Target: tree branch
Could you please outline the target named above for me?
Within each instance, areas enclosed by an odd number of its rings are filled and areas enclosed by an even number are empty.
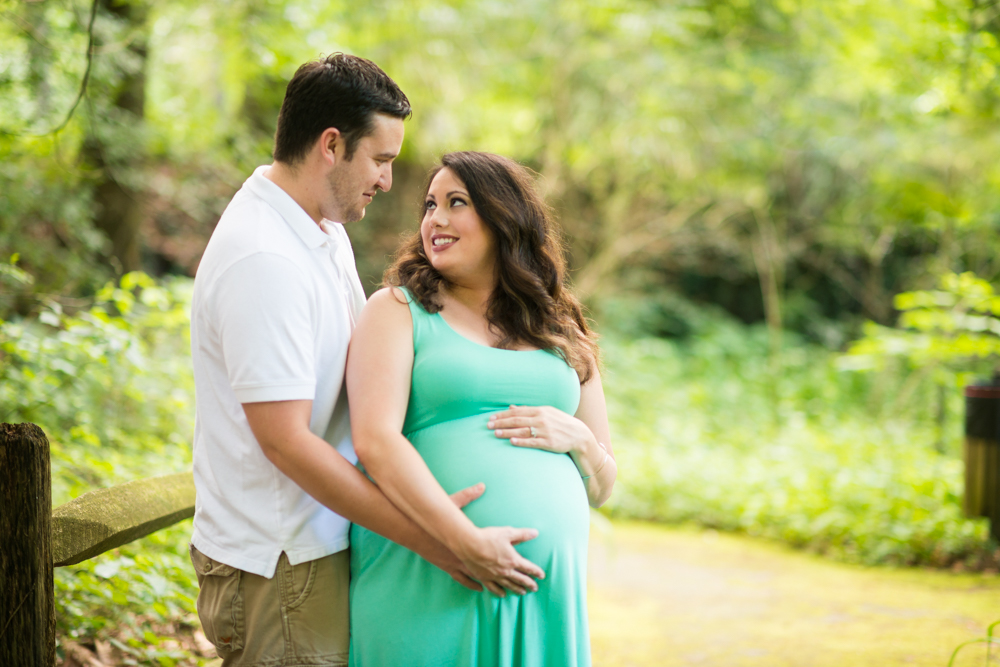
[[[54,128],[42,133],[30,133],[0,129],[0,135],[24,137],[43,137],[61,132],[69,123],[86,92],[92,67],[94,51],[94,26],[99,0],[93,0],[87,29],[88,39],[86,66],[78,93],[63,122]]]

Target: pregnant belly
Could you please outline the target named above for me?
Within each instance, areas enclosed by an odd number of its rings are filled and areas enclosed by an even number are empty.
[[[440,424],[409,434],[409,438],[441,485],[449,494],[482,481],[487,486],[484,495],[463,510],[477,526],[508,526],[538,529],[539,537],[516,547],[523,555],[544,568],[558,552],[586,549],[589,529],[589,509],[585,488],[575,465],[568,455],[512,446],[507,440],[497,438],[486,426],[488,415],[477,415]]]

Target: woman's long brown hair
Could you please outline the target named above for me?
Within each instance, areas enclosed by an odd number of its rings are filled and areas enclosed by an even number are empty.
[[[520,344],[557,352],[576,370],[583,384],[590,380],[598,363],[597,336],[589,327],[579,302],[565,285],[565,264],[559,234],[549,217],[547,207],[536,192],[530,171],[512,160],[488,153],[474,152],[456,152],[444,155],[428,178],[425,196],[435,175],[442,169],[450,169],[467,188],[475,210],[495,240],[497,284],[487,304],[486,317],[490,329],[499,335],[498,348],[511,349]],[[435,297],[446,279],[428,262],[419,230],[404,241],[383,277],[384,285],[406,287],[427,312],[436,313],[442,309]]]

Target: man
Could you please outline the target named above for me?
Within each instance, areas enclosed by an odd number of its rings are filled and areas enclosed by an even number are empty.
[[[353,520],[419,553],[465,586],[480,590],[459,559],[401,514],[355,466],[343,378],[350,335],[365,300],[347,236],[340,222],[359,221],[377,191],[391,189],[391,165],[400,150],[410,105],[400,88],[371,61],[339,54],[301,66],[288,85],[278,121],[273,165],[258,168],[229,204],[210,240],[197,273],[192,312],[192,348],[197,395],[193,470],[198,494],[191,551],[200,586],[198,609],[205,633],[227,665],[346,665],[348,654],[348,527]],[[462,506],[484,492],[480,485],[455,494],[455,502]]]

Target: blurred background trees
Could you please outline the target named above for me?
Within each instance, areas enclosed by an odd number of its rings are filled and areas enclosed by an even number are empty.
[[[317,2],[262,0],[213,3],[97,0],[87,92],[67,128],[53,134],[76,94],[87,63],[90,4],[69,0],[0,1],[3,186],[0,237],[5,256],[20,252],[20,267],[36,278],[35,290],[69,299],[92,294],[105,278],[134,269],[190,276],[221,209],[254,166],[268,162],[275,119],[287,79],[304,60],[340,49],[374,59],[401,84],[415,106],[393,192],[375,200],[365,221],[350,228],[369,289],[375,285],[400,232],[416,225],[416,200],[428,165],[447,150],[478,149],[507,154],[536,169],[566,231],[577,289],[599,312],[604,299],[638,298],[660,304],[649,333],[682,334],[683,323],[662,297],[665,293],[720,306],[746,323],[766,322],[775,336],[789,328],[832,346],[841,346],[863,318],[891,325],[895,292],[934,285],[942,272],[971,270],[990,281],[997,276],[997,123],[998,7],[978,0],[798,1],[579,2],[570,0]],[[0,314],[32,308],[6,292]]]

